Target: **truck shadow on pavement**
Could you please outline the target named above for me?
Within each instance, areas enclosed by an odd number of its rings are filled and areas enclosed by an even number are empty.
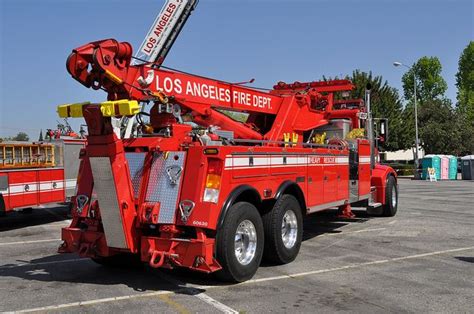
[[[309,215],[304,218],[303,225],[303,242],[325,234],[336,234],[344,232],[340,229],[345,226],[354,223],[364,223],[370,219],[377,219],[372,217],[367,214],[366,210],[358,210],[354,209],[353,211],[356,217],[350,219],[337,217],[337,210],[327,210],[317,213]]]
[[[58,205],[54,207],[42,208],[34,208],[21,211],[8,213],[5,217],[0,217],[0,232],[4,231],[8,231],[18,229],[45,224],[62,221],[69,219],[69,209],[67,205],[62,205],[58,204]]]
[[[176,269],[170,270],[162,269],[156,270],[149,267],[111,268],[99,265],[87,258],[80,258],[74,254],[54,254],[31,260],[16,260],[16,264],[0,264],[0,278],[6,279],[14,277],[32,281],[49,282],[49,285],[41,285],[48,289],[60,289],[72,283],[83,284],[90,284],[110,286],[117,285],[125,285],[137,292],[163,290],[192,295],[206,291],[198,288],[190,288],[187,284],[202,286],[223,286],[229,284],[218,281],[213,275],[199,273],[184,269]],[[354,211],[358,217],[351,219],[337,218],[337,211],[326,211],[309,216],[304,219],[304,227],[303,242],[327,234],[343,233],[341,228],[351,223],[363,223],[371,219],[364,211]],[[271,267],[276,266],[262,261],[261,267]],[[67,216],[67,210],[61,210],[58,215],[64,215],[65,220]]]
[[[457,256],[456,256],[455,258],[458,260],[469,263],[474,263],[474,257]]]

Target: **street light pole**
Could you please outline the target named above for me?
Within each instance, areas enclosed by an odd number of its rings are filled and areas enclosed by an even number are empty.
[[[419,142],[418,127],[417,106],[417,90],[416,77],[416,73],[414,69],[413,68],[414,90],[414,101],[415,123],[415,144],[414,163],[415,169],[414,178],[416,179],[420,179],[419,172],[418,173],[419,163],[419,158],[418,154],[419,150]],[[411,70],[412,68],[400,62],[394,62],[393,65],[397,67],[399,66],[403,66]]]
[[[415,121],[415,137],[416,141],[415,146],[415,161],[414,159],[415,165],[415,171],[414,178],[416,179],[420,179],[418,170],[419,168],[419,155],[418,157],[419,149],[419,142],[418,127],[417,106],[417,90],[416,85],[417,87],[416,80],[416,75],[415,71],[413,71],[414,81],[414,101]]]

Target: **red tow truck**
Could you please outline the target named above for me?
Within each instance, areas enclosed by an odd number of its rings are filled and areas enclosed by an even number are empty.
[[[0,216],[15,210],[23,210],[54,203],[66,202],[71,196],[75,195],[76,181],[79,165],[79,152],[85,145],[85,139],[63,138],[57,138],[47,142],[21,142],[9,141],[0,143]]]
[[[351,205],[364,206],[373,213],[385,216],[395,216],[398,201],[397,178],[393,168],[377,164],[369,90],[365,101],[345,99],[344,94],[355,87],[348,79],[287,84],[279,81],[270,92],[160,67],[163,56],[148,60],[133,58],[131,44],[108,39],[90,43],[74,49],[67,62],[67,68],[72,77],[85,86],[105,90],[108,94],[108,101],[101,103],[81,103],[58,106],[60,117],[84,117],[88,127],[87,145],[80,153],[80,166],[71,226],[62,229],[63,242],[58,251],[65,253],[74,252],[106,265],[133,257],[156,268],[183,267],[206,273],[216,272],[222,279],[239,282],[247,280],[254,275],[263,258],[278,263],[289,263],[297,257],[303,236],[303,216],[335,207],[346,217],[352,217]],[[120,137],[114,130],[114,119],[125,117],[135,125],[129,137]],[[184,21],[191,10],[185,7],[175,21]],[[163,47],[169,47],[169,41],[164,40]],[[176,35],[180,28],[169,31]]]

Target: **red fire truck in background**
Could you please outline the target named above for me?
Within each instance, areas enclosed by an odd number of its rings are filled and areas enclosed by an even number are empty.
[[[79,152],[85,145],[85,139],[72,139],[57,138],[47,142],[19,142],[9,141],[0,143],[0,216],[10,211],[40,206],[52,203],[60,203],[66,201],[75,194],[76,181],[79,165]]]
[[[84,117],[88,127],[87,146],[81,151],[77,195],[73,197],[72,224],[62,230],[63,243],[58,251],[66,253],[74,252],[105,265],[127,260],[131,256],[154,267],[183,267],[207,273],[216,272],[225,280],[244,281],[255,275],[262,258],[278,263],[289,263],[297,257],[302,240],[304,215],[337,207],[345,217],[352,217],[351,204],[365,207],[372,212],[391,217],[397,212],[398,194],[396,173],[391,168],[377,163],[373,124],[370,109],[370,91],[366,91],[366,100],[351,100],[344,97],[354,86],[349,80],[284,83],[279,81],[269,92],[161,67],[161,63],[197,1],[191,0],[168,0],[139,51],[138,57],[133,58],[131,44],[110,39],[92,42],[73,50],[67,61],[67,68],[72,77],[85,86],[106,91],[109,100],[100,104],[82,103],[58,106],[60,117]],[[128,120],[126,132],[115,132],[113,118]],[[387,136],[385,125],[380,136]]]

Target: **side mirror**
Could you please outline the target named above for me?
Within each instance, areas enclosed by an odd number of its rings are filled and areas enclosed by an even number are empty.
[[[378,128],[377,132],[379,137],[378,138],[378,142],[382,145],[386,144],[388,142],[389,136],[388,123],[388,119],[384,118],[383,119],[379,119]]]

